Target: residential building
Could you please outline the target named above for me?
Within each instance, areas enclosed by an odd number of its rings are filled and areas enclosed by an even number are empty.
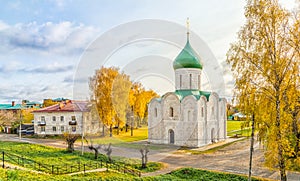
[[[89,103],[86,101],[82,101],[66,100],[60,102],[57,104],[37,110],[33,111],[34,117],[34,133],[38,135],[60,135],[66,132],[77,134],[85,134],[83,135],[92,134],[96,134],[101,131],[100,126],[100,122],[99,117],[96,111],[92,111],[92,109],[95,109],[95,106],[89,106]]]

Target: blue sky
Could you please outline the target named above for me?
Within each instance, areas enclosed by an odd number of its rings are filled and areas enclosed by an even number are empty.
[[[45,98],[68,97],[73,98],[73,78],[80,66],[81,58],[88,46],[100,36],[121,24],[144,19],[157,19],[176,23],[185,26],[186,17],[190,18],[191,31],[197,34],[208,46],[223,69],[228,69],[225,63],[226,53],[231,42],[235,41],[236,33],[244,22],[243,9],[246,1],[238,0],[184,0],[180,1],[168,0],[161,1],[157,0],[84,0],[44,0],[12,1],[0,0],[0,43],[0,104],[25,99],[36,101],[41,101]],[[233,82],[229,72],[224,71],[226,90],[223,96],[231,97]],[[285,7],[290,8],[294,6],[294,0],[280,0]],[[147,84],[148,79],[144,79],[149,88],[156,90],[155,83]],[[122,67],[122,63],[116,60],[112,65]],[[159,91],[174,89],[171,84]],[[81,97],[81,99],[86,99],[88,95]],[[90,75],[94,74],[92,69]],[[175,55],[180,52],[174,52]]]

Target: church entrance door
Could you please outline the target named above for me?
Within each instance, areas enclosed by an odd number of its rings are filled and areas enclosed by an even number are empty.
[[[212,128],[211,133],[211,142],[214,143],[215,141],[215,137],[214,128]]]
[[[169,142],[170,144],[174,144],[174,132],[171,128],[169,131]]]

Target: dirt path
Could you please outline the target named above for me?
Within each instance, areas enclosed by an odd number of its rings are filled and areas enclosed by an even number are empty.
[[[213,153],[209,154],[204,154],[194,155],[177,151],[178,147],[171,146],[168,148],[154,150],[150,150],[149,157],[149,161],[161,162],[165,164],[165,168],[155,172],[149,173],[144,173],[143,176],[152,176],[169,173],[173,170],[184,167],[191,167],[217,171],[248,175],[249,151],[249,140],[244,140],[232,144]],[[264,158],[262,150],[259,148],[259,144],[255,142],[255,149],[253,157],[253,170],[252,175],[275,180],[279,180],[279,172],[271,170],[263,166]],[[130,158],[140,158],[139,149],[119,147],[113,147],[112,156],[120,156]],[[22,141],[62,148],[66,148],[66,144],[62,140],[42,139],[35,139],[23,138]],[[300,181],[300,172],[288,172],[288,181]],[[6,136],[0,135],[0,140],[15,141],[19,141],[16,136]],[[220,143],[200,148],[197,150],[205,150],[221,144],[223,143]],[[80,143],[77,143],[74,149],[81,150]],[[89,151],[86,147],[84,151]],[[141,141],[141,145],[145,144]]]

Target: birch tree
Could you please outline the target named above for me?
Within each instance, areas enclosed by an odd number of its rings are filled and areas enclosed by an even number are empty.
[[[291,154],[295,152],[291,138],[294,134],[291,129],[292,121],[291,115],[284,107],[291,104],[296,98],[286,99],[287,95],[290,95],[293,88],[299,91],[299,71],[299,48],[296,42],[299,41],[299,29],[295,28],[290,13],[279,5],[277,0],[248,0],[245,9],[246,22],[238,34],[238,41],[232,44],[227,54],[227,62],[231,64],[233,73],[236,80],[236,94],[240,104],[245,108],[245,100],[252,101],[257,101],[256,97],[259,97],[260,110],[256,109],[253,102],[254,113],[259,115],[259,135],[264,137],[261,138],[265,144],[265,151],[266,163],[270,166],[274,165],[279,168],[281,180],[287,180],[286,171]],[[255,92],[247,91],[249,90],[256,90]]]

